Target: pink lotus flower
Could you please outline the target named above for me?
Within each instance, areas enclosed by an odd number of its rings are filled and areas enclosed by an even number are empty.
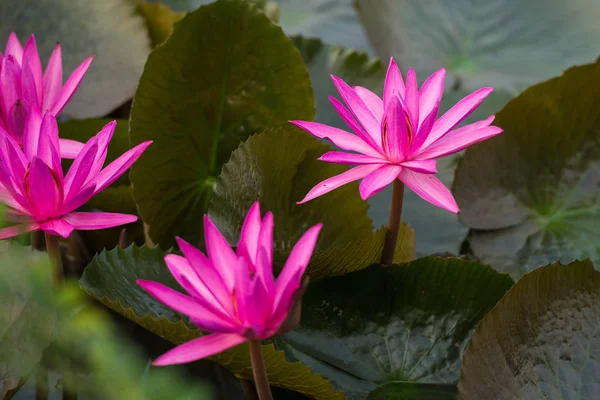
[[[42,117],[37,109],[32,107],[24,126],[24,149],[21,149],[15,139],[0,128],[0,201],[8,206],[6,220],[22,224],[0,229],[0,240],[23,233],[40,229],[50,234],[68,237],[74,229],[87,230],[103,229],[137,221],[137,217],[133,215],[98,212],[73,212],[96,194],[105,189],[126,171],[139,157],[152,142],[145,142],[128,151],[102,170],[107,154],[107,148],[115,129],[116,121],[109,123],[95,136],[88,141],[74,161],[68,173],[64,177],[59,154],[62,143],[58,141],[58,128],[56,120],[50,111]]]
[[[63,86],[62,81],[63,77],[61,51],[60,43],[56,45],[52,53],[44,74],[42,74],[42,67],[34,35],[31,35],[24,49],[14,32],[9,37],[4,55],[0,54],[0,127],[5,131],[21,146],[23,145],[23,135],[24,125],[30,107],[35,107],[43,114],[49,112],[56,117],[62,111],[79,86],[92,60],[92,56],[85,60],[72,74]],[[72,140],[61,139],[61,156],[65,158],[75,158],[79,151],[83,148],[83,144]]]
[[[491,92],[494,88],[482,88],[465,97],[438,119],[438,111],[443,92],[445,71],[441,69],[426,80],[419,90],[414,70],[409,68],[406,85],[395,62],[391,58],[384,86],[383,100],[367,89],[359,86],[352,88],[339,78],[331,76],[335,85],[350,111],[335,98],[329,97],[338,113],[355,134],[315,122],[295,121],[291,123],[319,138],[326,138],[342,149],[355,152],[360,154],[333,151],[325,154],[318,160],[341,164],[358,165],[346,172],[323,181],[313,188],[299,204],[303,203],[329,192],[349,182],[362,179],[359,189],[361,197],[365,200],[379,192],[397,178],[425,200],[446,210],[457,213],[459,209],[451,193],[435,175],[437,171],[435,158],[443,157],[457,152],[469,146],[501,133],[502,129],[491,125],[495,116],[454,130]]]
[[[246,216],[236,254],[207,215],[204,219],[205,240],[208,256],[178,237],[177,240],[184,257],[170,254],[165,257],[166,264],[175,278],[188,294],[183,294],[154,281],[137,280],[139,284],[151,295],[174,310],[190,317],[191,321],[202,330],[215,333],[186,342],[158,358],[153,365],[164,365],[186,363],[210,356],[249,340],[260,340],[284,333],[292,328],[289,318],[296,319],[299,312],[289,312],[293,305],[299,306],[294,301],[300,286],[301,279],[311,257],[322,225],[318,224],[310,228],[295,245],[278,279],[274,281],[272,269],[273,237],[273,216],[269,211],[261,221],[259,204],[255,202]]]

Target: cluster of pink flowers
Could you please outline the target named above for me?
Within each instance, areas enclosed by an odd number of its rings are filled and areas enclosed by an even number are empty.
[[[0,199],[7,207],[6,219],[20,224],[0,229],[0,238],[8,238],[27,231],[42,230],[50,234],[68,237],[74,229],[87,230],[103,229],[137,221],[137,216],[122,214],[97,212],[93,213],[75,211],[95,195],[106,188],[124,173],[141,155],[151,142],[145,142],[133,148],[104,168],[107,150],[116,125],[115,121],[108,124],[85,144],[70,140],[60,139],[56,117],[64,108],[79,86],[92,60],[88,58],[75,70],[63,85],[61,46],[57,44],[43,73],[34,35],[30,37],[24,49],[14,33],[9,37],[5,53],[0,55]],[[70,170],[64,175],[60,157],[75,159]]]
[[[77,212],[90,198],[110,185],[134,163],[152,142],[145,142],[131,149],[103,169],[107,151],[116,123],[111,122],[85,144],[59,138],[59,129],[56,119],[78,88],[92,60],[86,59],[62,85],[61,45],[56,46],[43,73],[33,34],[23,48],[14,33],[8,41],[4,55],[0,55],[0,200],[8,206],[7,219],[19,224],[0,230],[0,238],[7,238],[25,231],[40,230],[67,238],[74,229],[101,229],[134,222],[138,217],[126,214]],[[382,98],[363,87],[351,87],[336,76],[332,79],[346,105],[331,97],[334,107],[353,133],[314,122],[296,121],[292,123],[319,138],[327,138],[340,148],[351,152],[332,151],[323,155],[320,160],[357,166],[342,174],[328,179],[315,186],[299,204],[313,199],[349,182],[362,179],[359,187],[361,198],[367,199],[398,179],[428,202],[455,213],[458,207],[451,193],[436,177],[436,158],[451,154],[502,132],[500,128],[491,125],[495,117],[456,128],[490,93],[492,88],[483,88],[466,97],[439,118],[438,113],[444,88],[444,70],[437,71],[419,87],[415,72],[409,69],[406,82],[392,59],[387,74]],[[208,216],[203,219],[207,255],[183,240],[177,239],[184,256],[168,255],[165,260],[168,267],[187,295],[156,282],[139,280],[139,284],[151,295],[173,309],[187,316],[201,329],[212,333],[179,346],[154,361],[158,365],[183,363],[210,356],[248,340],[255,341],[286,333],[298,323],[297,307],[302,278],[316,244],[321,225],[312,226],[297,243],[277,279],[273,276],[273,215],[269,212],[262,217],[256,202],[247,214],[235,253]],[[60,157],[75,159],[68,172],[63,174]]]

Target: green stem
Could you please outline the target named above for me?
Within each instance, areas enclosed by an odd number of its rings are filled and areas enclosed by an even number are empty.
[[[73,374],[68,371],[63,373],[62,384],[62,400],[77,400],[78,396],[77,391],[73,388],[75,387],[75,383],[73,379]],[[69,362],[69,367],[73,366]]]
[[[246,400],[259,400],[258,397],[255,386],[251,380],[244,379],[240,379],[240,381]]]
[[[129,245],[129,240],[127,230],[126,228],[123,228],[120,233],[119,239],[118,241],[118,245],[120,249],[126,249]]]
[[[255,384],[259,399],[262,400],[273,400],[273,398],[267,376],[266,369],[262,352],[262,346],[260,340],[249,340],[249,349]]]
[[[43,251],[44,249],[44,235],[43,231],[38,230],[36,231],[31,232],[30,236],[30,240],[32,249],[37,250]]]
[[[388,223],[381,259],[381,264],[388,265],[393,263],[396,246],[400,228],[403,203],[404,185],[399,179],[395,179],[393,185],[393,190]]]
[[[55,286],[58,287],[64,283],[64,274],[62,266],[62,261],[58,238],[57,236],[51,235],[45,232],[46,246],[48,255],[52,268],[52,275]],[[66,371],[63,374],[63,388],[62,400],[77,400],[77,392],[74,387],[72,372]],[[70,362],[67,367],[67,370],[70,366]]]
[[[62,262],[59,244],[57,236],[51,235],[45,232],[46,245],[48,256],[51,264],[52,270],[52,274],[55,285],[59,285],[64,283],[64,275],[62,267]]]
[[[36,373],[36,387],[35,400],[48,400],[49,396],[48,379],[48,374],[46,369],[40,364]]]
[[[49,400],[48,376],[48,372],[44,367],[41,362],[37,369],[35,376],[35,400]],[[43,250],[45,246],[44,239],[44,233],[40,230],[31,232],[30,239],[32,250]]]

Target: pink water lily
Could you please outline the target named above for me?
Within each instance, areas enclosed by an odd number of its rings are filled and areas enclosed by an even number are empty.
[[[0,229],[0,239],[11,237],[22,233],[41,229],[47,233],[67,238],[74,229],[85,230],[103,229],[137,221],[137,217],[133,215],[99,212],[75,212],[78,208],[121,176],[140,156],[152,142],[145,142],[128,151],[104,168],[108,145],[114,132],[116,121],[110,122],[95,136],[86,143],[65,176],[61,167],[60,152],[57,121],[50,111],[43,116],[36,108],[32,108],[24,125],[23,150],[13,137],[0,127],[0,201],[8,206],[5,219],[21,224]]]
[[[501,133],[503,129],[491,125],[495,116],[456,129],[494,89],[489,87],[480,89],[465,97],[438,119],[438,113],[444,88],[445,69],[441,69],[428,78],[419,89],[415,72],[410,68],[405,83],[395,62],[391,58],[384,85],[383,99],[367,89],[359,86],[352,88],[339,78],[332,75],[333,81],[347,107],[334,98],[329,97],[337,112],[354,133],[352,134],[340,129],[314,122],[289,121],[300,128],[319,138],[327,138],[340,148],[356,153],[333,151],[325,154],[318,160],[357,166],[346,172],[323,181],[313,188],[299,204],[327,193],[347,183],[361,179],[359,189],[362,199],[367,199],[379,192],[397,178],[425,200],[446,210],[457,213],[459,209],[451,193],[436,176],[436,159],[458,152],[469,146]]]
[[[248,340],[253,341],[269,338],[289,329],[287,322],[305,270],[311,258],[322,224],[311,227],[300,239],[291,252],[280,275],[274,280],[272,269],[273,253],[273,216],[269,211],[261,221],[259,204],[255,203],[246,216],[236,254],[207,215],[204,219],[204,230],[208,257],[184,240],[176,238],[184,257],[171,254],[165,257],[166,264],[175,278],[188,294],[183,294],[157,282],[138,280],[139,284],[156,299],[178,312],[188,316],[201,330],[214,333],[190,341],[177,347],[158,358],[153,365],[164,365],[185,363],[211,356]]]
[[[71,75],[63,85],[62,57],[60,44],[56,45],[51,55],[44,74],[40,59],[34,35],[31,35],[24,49],[14,32],[9,36],[4,55],[0,52],[0,127],[10,135],[19,145],[23,146],[23,134],[24,126],[30,107],[35,107],[43,114],[49,112],[57,117],[74,94],[81,82],[92,60],[92,56],[85,60]],[[61,139],[61,156],[65,158],[75,158],[79,151],[83,148],[83,144],[73,140]]]

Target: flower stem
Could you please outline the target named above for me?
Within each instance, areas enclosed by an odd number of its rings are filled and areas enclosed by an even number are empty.
[[[64,282],[64,276],[61,253],[58,238],[57,236],[45,233],[46,248],[52,269],[52,274],[55,287],[60,287]],[[72,366],[69,362],[66,369],[68,370],[63,373],[62,382],[63,389],[62,400],[77,400],[77,391],[75,390],[74,377],[68,369]]]
[[[64,276],[62,266],[62,262],[58,239],[59,237],[45,233],[46,245],[48,256],[52,266],[52,273],[54,282],[57,286],[64,283]]]
[[[36,389],[35,400],[48,400],[49,396],[48,379],[48,374],[46,369],[40,364],[36,373]]]
[[[249,340],[249,349],[254,379],[258,396],[260,400],[271,400],[273,399],[268,380],[263,356],[262,351],[262,346],[260,340]]]
[[[48,373],[44,366],[43,366],[41,362],[37,369],[35,377],[35,383],[36,387],[35,398],[37,400],[49,400]],[[37,230],[30,233],[30,239],[32,250],[43,250],[45,246],[44,238],[44,234],[41,230]]]
[[[244,379],[240,379],[240,383],[242,387],[245,397],[246,400],[259,400],[256,391],[256,389],[252,381]]]
[[[31,246],[33,250],[40,250],[40,251],[44,250],[44,235],[43,231],[38,230],[36,231],[31,232],[30,237]]]
[[[388,265],[393,263],[400,226],[403,203],[404,185],[398,178],[393,183],[393,190],[388,223],[381,259],[381,264]]]

